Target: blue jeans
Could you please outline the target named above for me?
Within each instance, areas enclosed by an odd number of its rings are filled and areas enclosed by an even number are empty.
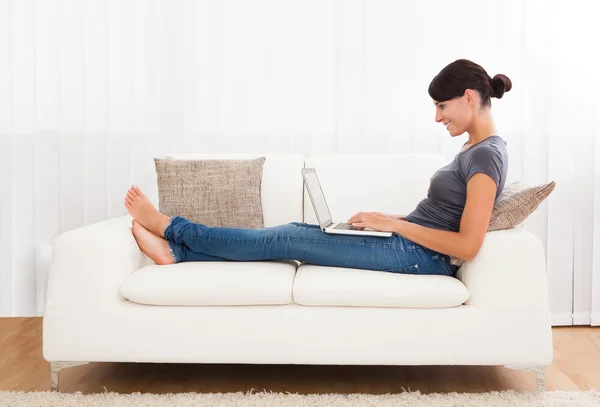
[[[195,261],[228,261],[294,260],[316,265],[364,269],[387,272],[413,274],[455,276],[458,267],[450,264],[449,256],[424,247],[395,233],[390,237],[362,236],[324,233],[318,225],[294,222],[261,229],[212,227],[192,222],[182,217],[174,216],[164,232],[164,237],[168,242],[175,263]]]

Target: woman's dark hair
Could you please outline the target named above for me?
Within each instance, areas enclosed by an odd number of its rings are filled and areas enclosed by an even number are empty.
[[[491,78],[481,66],[467,59],[458,59],[445,67],[434,77],[429,86],[428,92],[432,99],[436,101],[447,101],[464,95],[466,89],[472,89],[478,91],[481,97],[481,107],[491,107],[491,97],[502,98],[504,93],[510,91],[512,87],[512,82],[508,77],[502,74],[498,74]]]

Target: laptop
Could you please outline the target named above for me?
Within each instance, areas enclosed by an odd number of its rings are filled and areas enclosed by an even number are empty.
[[[321,186],[314,168],[303,168],[301,171],[312,203],[321,228],[323,232],[333,234],[339,234],[367,236],[391,237],[393,232],[376,231],[371,228],[356,227],[347,223],[333,222]]]

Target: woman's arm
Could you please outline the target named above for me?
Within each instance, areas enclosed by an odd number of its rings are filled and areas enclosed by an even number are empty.
[[[435,251],[453,256],[465,260],[471,260],[470,252],[467,240],[464,235],[457,232],[448,231],[430,228],[403,220],[398,220],[398,226],[395,232],[404,237],[412,241]]]
[[[446,231],[434,229],[403,221],[398,221],[396,232],[404,237],[430,249],[468,261],[472,260],[478,252],[482,244],[488,229],[494,204],[497,186],[494,180],[489,176],[483,173],[475,173],[467,183],[467,197],[461,220],[459,232]]]
[[[394,219],[405,220],[406,220],[406,215],[390,215],[377,212],[374,213],[389,217]]]

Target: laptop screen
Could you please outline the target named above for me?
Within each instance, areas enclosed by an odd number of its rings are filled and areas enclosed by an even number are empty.
[[[315,170],[304,168],[302,172],[311,201],[321,227],[325,227],[332,223],[331,216],[326,203],[324,195]]]

